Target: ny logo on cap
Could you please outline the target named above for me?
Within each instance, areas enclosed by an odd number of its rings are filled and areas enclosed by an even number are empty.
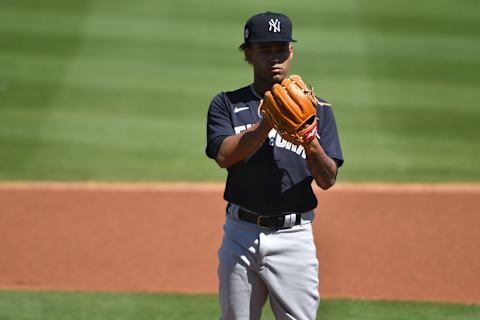
[[[277,19],[274,20],[273,18],[269,20],[269,32],[280,32],[280,21]]]

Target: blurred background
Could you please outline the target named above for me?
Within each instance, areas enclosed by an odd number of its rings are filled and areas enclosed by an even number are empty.
[[[223,180],[226,173],[204,155],[206,111],[213,96],[219,91],[235,89],[252,81],[252,71],[239,50],[245,21],[253,14],[268,10],[286,13],[293,20],[295,44],[291,73],[298,73],[313,84],[317,94],[333,104],[346,160],[339,177],[340,181],[480,181],[480,129],[480,2],[472,0],[409,0],[401,1],[359,0],[306,0],[299,3],[282,1],[180,0],[103,0],[65,1],[1,0],[0,5],[0,180],[91,180],[122,181]]]

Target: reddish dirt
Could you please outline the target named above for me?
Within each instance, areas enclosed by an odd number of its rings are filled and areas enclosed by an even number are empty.
[[[222,198],[223,185],[214,184],[123,184],[1,183],[0,188],[0,288],[177,292],[217,292],[217,250],[221,240],[225,204]],[[320,264],[320,292],[323,297],[332,297],[473,302],[480,303],[480,185],[418,185],[340,184],[327,192],[317,191],[320,202],[314,226]]]

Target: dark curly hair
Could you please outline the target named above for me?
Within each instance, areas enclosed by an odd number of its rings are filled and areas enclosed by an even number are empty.
[[[248,62],[249,64],[250,62],[247,57],[246,53],[246,49],[251,47],[251,43],[249,42],[245,42],[241,44],[238,48],[239,50],[244,52],[244,60]]]

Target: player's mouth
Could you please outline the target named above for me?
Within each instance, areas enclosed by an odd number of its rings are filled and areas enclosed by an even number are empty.
[[[270,69],[271,72],[275,74],[278,74],[283,73],[283,68],[276,66],[272,66]]]

